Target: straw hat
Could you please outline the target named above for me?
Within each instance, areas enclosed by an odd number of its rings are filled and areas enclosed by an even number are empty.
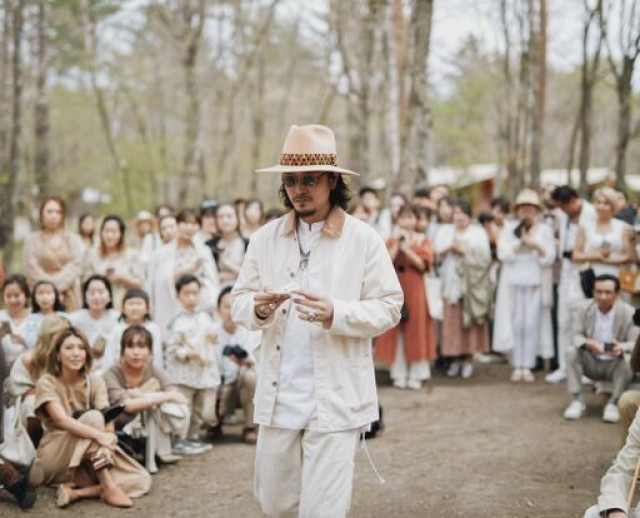
[[[539,196],[537,192],[531,189],[523,189],[518,195],[516,199],[515,204],[516,208],[521,205],[531,205],[535,206],[539,209],[543,208],[542,207]]]
[[[270,173],[313,172],[320,171],[359,176],[359,173],[346,169],[338,167],[335,137],[332,129],[321,125],[314,124],[301,126],[292,125],[283,146],[279,164],[271,167],[255,170],[259,173]]]

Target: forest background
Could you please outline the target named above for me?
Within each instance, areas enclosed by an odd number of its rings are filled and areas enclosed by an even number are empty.
[[[580,169],[580,189],[587,189],[586,177],[589,167],[604,167],[614,171],[616,184],[625,189],[625,175],[640,173],[640,0],[46,0],[0,0],[0,248],[11,257],[17,216],[37,220],[37,199],[53,192],[67,199],[73,211],[116,212],[128,218],[163,201],[182,206],[204,200],[260,197],[268,206],[277,204],[278,178],[254,176],[253,168],[276,163],[284,136],[292,123],[323,123],[336,130],[340,163],[362,173],[358,185],[383,182],[387,190],[411,191],[416,185],[429,185],[429,172],[438,165],[465,169],[475,164],[493,164],[505,172],[496,179],[495,190],[511,197],[523,186],[539,187],[542,168]]]

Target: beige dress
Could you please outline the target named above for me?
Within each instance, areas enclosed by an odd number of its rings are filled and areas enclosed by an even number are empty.
[[[26,274],[31,286],[40,280],[46,280],[52,282],[60,292],[63,303],[67,312],[75,311],[81,306],[79,297],[78,282],[82,269],[82,264],[84,253],[84,244],[79,236],[65,231],[60,232],[61,240],[59,246],[53,246],[51,238],[41,231],[37,231],[28,235],[25,241],[24,255]]]
[[[74,412],[88,407],[99,409],[108,406],[109,402],[104,381],[99,378],[86,376],[85,388],[78,390],[71,390],[61,379],[45,373],[37,382],[35,408],[45,430],[45,434],[38,447],[30,475],[30,481],[33,485],[72,482],[79,487],[87,487],[99,484],[88,458],[100,447],[94,440],[76,437],[64,430],[58,429],[52,420],[48,417],[45,406],[48,402],[58,402],[71,417]],[[114,466],[109,470],[116,484],[131,498],[139,497],[150,491],[151,477],[142,466],[117,447],[114,456]],[[78,420],[90,426],[104,430],[104,420],[98,411],[92,410],[83,414]],[[90,401],[87,405],[87,396]]]

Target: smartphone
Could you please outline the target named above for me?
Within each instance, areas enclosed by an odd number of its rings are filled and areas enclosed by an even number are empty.
[[[604,351],[606,352],[610,352],[614,350],[615,348],[615,343],[613,342],[605,342],[604,345]]]
[[[0,323],[0,335],[5,336],[3,335],[10,334],[11,334],[11,326],[9,321],[4,321]]]

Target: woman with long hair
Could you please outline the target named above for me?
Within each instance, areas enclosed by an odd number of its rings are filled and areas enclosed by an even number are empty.
[[[101,221],[98,246],[88,251],[84,262],[83,281],[87,280],[91,275],[98,274],[105,276],[110,282],[112,289],[112,301],[115,306],[119,307],[126,291],[130,289],[140,289],[144,279],[144,273],[137,252],[126,245],[126,227],[124,221],[118,215],[108,215]]]
[[[215,218],[218,234],[205,243],[210,249],[218,269],[220,282],[222,285],[232,283],[237,279],[245,254],[249,242],[240,234],[240,224],[236,210],[232,203],[224,203],[217,208]]]

